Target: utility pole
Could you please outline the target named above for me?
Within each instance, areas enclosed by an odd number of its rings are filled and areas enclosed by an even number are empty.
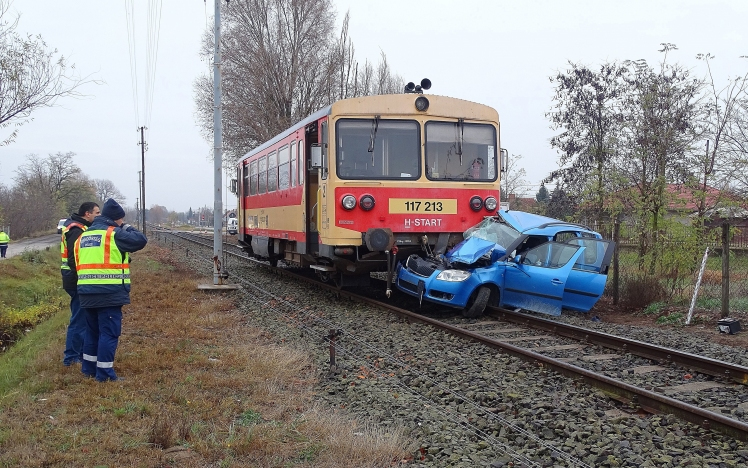
[[[140,201],[143,193],[142,178],[141,179],[142,172],[138,171],[139,194],[139,196],[136,200],[137,222],[138,229],[142,228],[141,227],[141,206]]]
[[[214,63],[213,62],[214,74],[213,85],[214,91],[214,194],[214,285],[223,284],[224,272],[224,267],[221,262],[223,258],[221,229],[222,224],[222,127],[221,86],[221,79],[220,68],[221,62],[220,39],[220,6],[221,0],[215,0]]]
[[[214,276],[212,285],[198,285],[198,289],[213,290],[229,290],[238,289],[238,285],[225,284],[224,280],[228,277],[223,261],[222,238],[221,234],[222,226],[222,146],[222,123],[220,66],[221,62],[220,45],[220,6],[221,0],[215,0],[215,28],[214,33],[215,39],[213,64],[214,70],[213,82],[214,98],[214,126],[213,130],[214,140],[214,206],[213,211],[214,255]]]
[[[140,131],[141,137],[140,145],[141,147],[141,161],[142,165],[141,178],[141,196],[140,198],[142,206],[142,232],[145,236],[146,232],[146,213],[145,206],[146,208],[145,199],[145,156],[146,144],[144,138],[144,131],[147,127],[141,126],[138,130]]]

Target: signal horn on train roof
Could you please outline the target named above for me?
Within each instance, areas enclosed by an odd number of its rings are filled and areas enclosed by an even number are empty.
[[[427,90],[431,88],[431,82],[427,77],[421,80],[420,85],[416,85],[412,82],[408,82],[405,86],[405,93],[415,93],[422,94],[423,90]]]

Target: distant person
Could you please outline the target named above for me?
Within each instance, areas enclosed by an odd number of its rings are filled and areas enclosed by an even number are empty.
[[[81,235],[75,245],[75,257],[78,276],[78,290],[81,306],[85,311],[87,328],[84,339],[82,373],[101,382],[118,379],[113,367],[114,360],[122,325],[122,306],[130,303],[130,282],[129,253],[135,252],[145,247],[147,240],[144,234],[128,224],[123,224],[125,213],[121,206],[112,198],[105,202],[100,215],[95,218],[90,228]]]
[[[4,229],[0,229],[0,258],[6,258],[6,252],[10,238],[7,233],[4,232]]]
[[[470,177],[473,179],[481,179],[481,173],[484,162],[482,158],[478,157],[478,158],[474,159],[469,169],[470,173]]]
[[[82,362],[83,352],[83,341],[86,328],[86,322],[85,313],[81,310],[77,287],[77,276],[75,260],[73,253],[76,240],[91,224],[95,217],[100,214],[99,205],[93,202],[86,202],[81,205],[77,213],[73,213],[63,224],[60,245],[62,286],[71,298],[70,303],[71,316],[67,330],[66,344],[62,363],[67,366]]]

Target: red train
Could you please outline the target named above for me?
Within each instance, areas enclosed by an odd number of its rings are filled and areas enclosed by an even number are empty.
[[[340,100],[303,120],[250,152],[237,163],[239,242],[250,254],[275,264],[279,259],[288,264],[315,269],[320,276],[344,287],[367,283],[371,271],[393,271],[395,262],[415,252],[442,252],[462,239],[462,233],[486,216],[494,214],[499,204],[500,157],[507,154],[500,149],[498,113],[488,106],[448,97],[407,93],[398,95],[382,95]]]

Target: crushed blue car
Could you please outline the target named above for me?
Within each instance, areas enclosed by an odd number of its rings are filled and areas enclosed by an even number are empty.
[[[398,265],[396,285],[399,290],[421,300],[461,309],[465,317],[481,316],[488,304],[508,308],[518,308],[550,315],[560,315],[562,309],[587,312],[595,305],[604,292],[608,270],[615,245],[612,241],[602,239],[600,234],[584,226],[525,212],[501,210],[466,231],[461,242],[445,254],[425,256],[412,255]]]

